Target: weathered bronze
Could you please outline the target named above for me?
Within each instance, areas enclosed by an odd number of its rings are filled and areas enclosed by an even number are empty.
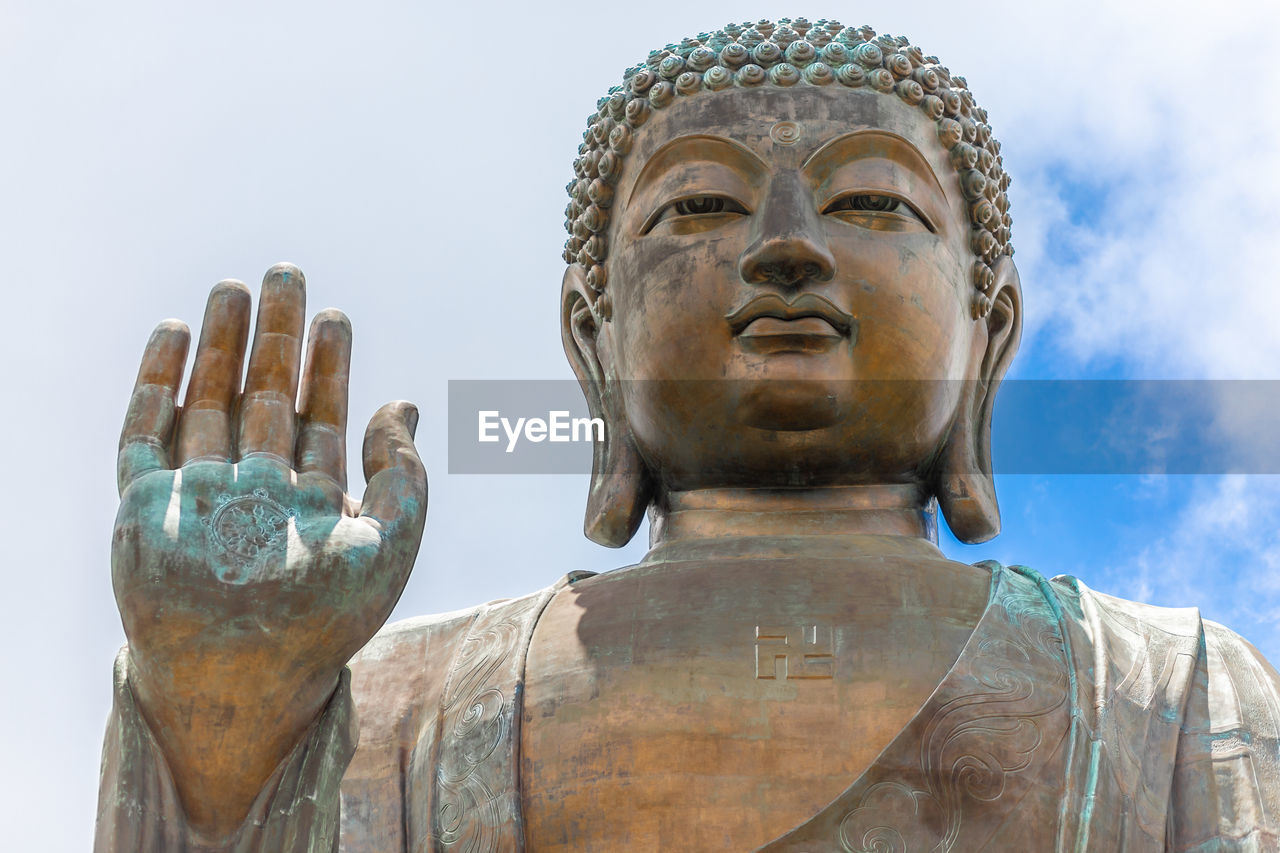
[[[189,339],[183,325],[162,323],[148,344],[122,438],[113,578],[127,637],[104,754],[98,850],[844,850],[1265,850],[1280,846],[1280,677],[1245,641],[1194,612],[1129,603],[1023,568],[952,563],[935,546],[937,508],[962,540],[984,541],[1000,529],[988,449],[993,396],[1019,345],[1021,304],[999,148],[962,82],[902,39],[800,19],[727,28],[658,52],[598,105],[575,167],[561,304],[563,343],[593,412],[609,424],[594,461],[585,532],[602,544],[623,545],[650,511],[653,546],[641,564],[605,574],[574,573],[535,595],[381,628],[407,578],[425,521],[426,479],[412,441],[416,410],[394,403],[375,415],[365,439],[365,499],[346,496],[343,450],[350,326],[336,311],[316,317],[303,363],[304,280],[286,264],[267,273],[243,389],[250,300],[244,285],[223,282],[211,294],[184,406],[175,405]]]

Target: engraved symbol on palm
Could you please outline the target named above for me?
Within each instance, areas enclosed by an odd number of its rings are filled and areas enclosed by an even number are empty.
[[[279,549],[287,537],[288,524],[297,516],[295,510],[284,506],[271,498],[265,489],[257,488],[251,494],[233,498],[226,494],[218,495],[218,509],[203,522],[209,529],[214,546],[229,559],[229,564],[216,568],[215,572],[222,580],[234,582],[248,580],[248,572],[242,571],[265,554]]]

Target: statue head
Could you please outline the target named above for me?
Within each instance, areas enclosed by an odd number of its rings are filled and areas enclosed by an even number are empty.
[[[590,118],[569,190],[562,311],[564,345],[594,413],[607,419],[606,440],[596,451],[586,528],[594,541],[619,546],[631,538],[646,508],[673,493],[712,488],[808,488],[901,485],[930,507],[935,497],[957,537],[982,542],[1000,530],[989,455],[989,425],[996,387],[1016,352],[1021,326],[1021,289],[1013,262],[1005,175],[997,142],[962,80],[905,40],[826,21],[782,20],[709,32],[651,54],[646,64],[630,68]]]

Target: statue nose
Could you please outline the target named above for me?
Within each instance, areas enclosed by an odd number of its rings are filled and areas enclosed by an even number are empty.
[[[832,276],[829,267],[825,268],[820,262],[785,258],[775,260],[755,262],[748,273],[744,268],[743,279],[752,284],[763,284],[768,283],[791,287],[797,286],[808,280],[823,281],[830,280]]]
[[[772,186],[759,215],[759,231],[740,259],[739,268],[742,279],[750,284],[774,284],[786,287],[796,287],[807,281],[829,281],[835,275],[835,260],[827,245],[825,231],[807,188],[797,176],[779,175]]]

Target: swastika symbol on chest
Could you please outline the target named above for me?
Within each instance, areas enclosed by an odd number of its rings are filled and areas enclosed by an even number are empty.
[[[835,665],[833,629],[829,626],[811,625],[785,627],[764,625],[755,627],[756,678],[764,680],[808,679],[833,679]]]

